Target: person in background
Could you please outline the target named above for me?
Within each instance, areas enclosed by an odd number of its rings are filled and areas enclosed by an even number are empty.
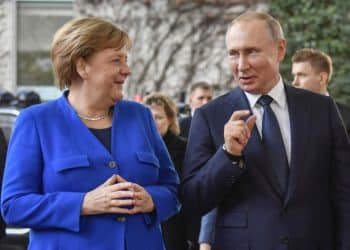
[[[292,73],[294,77],[293,86],[309,90],[319,94],[329,96],[328,90],[327,90],[332,76],[333,68],[332,64],[332,60],[330,56],[324,52],[315,49],[309,48],[302,48],[304,49],[297,50],[292,57]],[[346,106],[340,103],[336,102],[338,108],[342,117],[348,135],[350,135],[350,109]]]
[[[13,225],[30,228],[29,250],[46,249],[61,249],[70,250],[77,249],[142,250],[146,249],[165,250],[160,227],[160,223],[178,212],[180,204],[177,198],[179,179],[165,146],[158,132],[150,111],[141,104],[123,100],[123,86],[130,72],[127,60],[131,42],[128,34],[106,20],[94,17],[86,17],[72,20],[63,25],[54,35],[51,52],[53,68],[59,88],[65,90],[60,98],[43,104],[34,105],[23,110],[17,119],[9,144],[3,182],[1,202],[2,214],[6,222]]]
[[[207,103],[211,100],[213,99],[213,90],[211,85],[210,85],[206,82],[198,82],[190,86],[190,92],[188,102],[189,105],[191,110],[191,114],[187,117],[182,118],[179,122],[180,126],[180,136],[187,138],[193,114],[197,108]]]
[[[186,148],[186,139],[179,136],[179,126],[177,120],[177,110],[175,102],[168,96],[160,93],[154,93],[145,97],[144,104],[149,107],[153,116],[159,132],[163,139],[178,173],[180,175],[182,169],[184,156]],[[162,223],[163,234],[165,245],[167,250],[185,250],[189,249],[187,245],[187,240],[192,240],[187,238],[187,224],[182,209],[180,212],[166,221]]]
[[[213,90],[211,85],[206,82],[201,81],[191,85],[190,90],[188,101],[191,111],[190,115],[179,120],[180,128],[180,136],[188,138],[189,131],[193,115],[196,109],[207,103],[213,99]],[[199,249],[204,250],[209,249],[208,247],[210,243],[213,236],[213,227],[210,227],[210,223],[215,222],[215,212],[213,213],[209,213],[201,218],[202,217],[191,216],[191,221],[193,238],[195,237],[200,238],[193,244],[194,249]]]
[[[218,209],[213,250],[250,249],[269,250],[273,249],[304,250],[329,249],[342,250],[350,249],[350,164],[350,145],[345,130],[333,99],[285,84],[279,72],[280,64],[283,60],[286,52],[286,42],[281,25],[275,18],[265,12],[247,11],[235,18],[229,26],[226,35],[226,43],[229,66],[239,86],[196,110],[192,120],[184,163],[181,190],[184,209],[196,214],[204,214],[215,207]]]
[[[16,100],[12,104],[18,108],[26,108],[32,105],[39,104],[41,103],[41,99],[39,94],[34,91],[30,90],[20,90],[16,95]]]

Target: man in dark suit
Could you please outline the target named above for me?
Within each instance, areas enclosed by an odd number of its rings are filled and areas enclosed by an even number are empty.
[[[292,58],[292,73],[294,77],[293,86],[309,90],[322,95],[329,95],[328,90],[327,90],[331,79],[333,70],[331,57],[327,54],[321,51],[309,48],[304,48],[295,52]],[[350,136],[350,109],[346,106],[338,102],[336,103],[341,115],[348,134]]]
[[[246,12],[235,19],[227,30],[226,39],[230,69],[240,86],[226,94],[197,109],[192,121],[185,159],[182,192],[184,207],[193,213],[203,214],[216,207],[218,208],[214,250],[243,249],[274,250],[341,250],[350,249],[350,150],[350,146],[343,126],[335,105],[331,98],[300,89],[284,84],[279,72],[279,66],[285,56],[286,46],[283,31],[277,20],[265,13],[253,12]]]
[[[186,117],[179,119],[180,132],[180,136],[187,139],[193,115],[196,109],[202,106],[207,103],[213,99],[213,89],[211,85],[204,81],[200,81],[195,83],[191,85],[190,90],[188,101],[190,108],[191,113]],[[192,238],[199,238],[199,242],[192,242],[192,249],[206,250],[207,245],[208,241],[207,230],[212,231],[212,225],[208,224],[206,220],[211,220],[211,215],[206,215],[201,219],[200,217],[191,215],[189,218],[189,226],[192,232]]]
[[[194,84],[192,84],[190,90],[190,94],[188,102],[191,110],[191,114],[187,117],[183,118],[179,120],[180,130],[180,136],[187,138],[193,114],[196,109],[209,102],[213,97],[213,90],[211,86],[206,82],[198,82]]]

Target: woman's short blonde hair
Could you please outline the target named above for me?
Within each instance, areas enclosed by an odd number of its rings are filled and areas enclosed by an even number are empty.
[[[160,93],[154,93],[145,97],[144,102],[144,104],[151,107],[154,106],[158,106],[163,107],[166,115],[170,122],[169,129],[172,132],[176,135],[180,134],[180,130],[179,125],[177,119],[177,108],[175,102],[168,96],[164,94]]]
[[[125,47],[128,49],[131,47],[131,41],[127,33],[120,29],[112,23],[97,17],[85,17],[71,20],[65,24],[55,33],[52,44],[51,55],[56,82],[59,88],[63,89],[70,86],[73,78],[78,77],[78,74],[76,70],[76,63],[79,58],[87,59],[96,52],[109,48],[121,49]]]

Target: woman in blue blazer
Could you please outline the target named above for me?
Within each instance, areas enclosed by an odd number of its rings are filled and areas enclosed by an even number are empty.
[[[127,34],[110,23],[101,19],[89,17],[73,20],[64,25],[54,36],[51,53],[55,75],[60,89],[67,88],[59,99],[47,103],[33,106],[22,111],[17,120],[9,145],[1,198],[2,214],[8,224],[31,228],[29,249],[62,250],[78,249],[91,250],[163,250],[164,246],[160,227],[160,223],[177,212],[179,208],[177,197],[178,177],[149,110],[138,103],[121,100],[123,84],[130,73],[127,63],[127,53],[131,43]]]

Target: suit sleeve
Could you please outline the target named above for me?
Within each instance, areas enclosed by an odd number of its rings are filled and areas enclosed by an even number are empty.
[[[150,126],[150,134],[151,138],[154,143],[154,148],[160,164],[158,183],[155,185],[144,187],[151,196],[155,205],[155,213],[145,215],[145,220],[147,224],[151,224],[156,220],[161,221],[165,220],[179,211],[180,207],[179,201],[177,197],[178,193],[179,182],[179,178],[165,145],[161,137],[160,136],[153,119],[151,113],[147,110],[147,115],[148,123]]]
[[[184,163],[182,187],[182,197],[184,205],[184,210],[188,213],[194,213],[202,215],[217,206],[226,196],[235,182],[242,174],[243,170],[231,162],[222,149],[223,147],[215,148],[208,120],[201,108],[196,110],[191,126]]]
[[[333,140],[332,170],[332,194],[334,207],[336,234],[336,248],[334,249],[341,250],[350,249],[350,237],[349,239],[350,231],[350,144],[341,119],[334,103],[330,104],[330,112],[332,127]]]
[[[202,215],[200,231],[199,236],[198,243],[206,243],[210,245],[213,245],[215,241],[215,230],[217,214],[217,208],[215,208],[212,210],[203,216]]]
[[[47,228],[61,228],[73,231],[79,231],[81,202],[82,204],[84,193],[63,192],[48,193],[44,193],[42,189],[43,167],[43,156],[40,141],[45,139],[40,137],[34,117],[30,113],[24,110],[17,119],[15,127],[10,140],[7,157],[3,182],[1,202],[3,218],[9,224],[38,229]]]

